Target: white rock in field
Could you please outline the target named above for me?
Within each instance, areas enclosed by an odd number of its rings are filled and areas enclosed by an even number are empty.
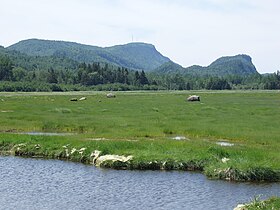
[[[96,166],[100,166],[103,162],[110,161],[114,162],[118,161],[123,162],[127,162],[133,158],[133,156],[129,156],[125,157],[126,156],[112,155],[103,155],[105,156],[101,156],[96,159],[95,164]]]
[[[102,152],[98,150],[94,150],[96,151],[92,152],[91,157],[99,157],[99,156],[101,153]]]
[[[238,204],[237,207],[234,208],[234,210],[246,210],[246,205],[242,204]]]
[[[133,156],[129,156],[125,157],[127,156],[113,155],[106,155],[100,156],[101,152],[102,151],[94,150],[96,151],[92,152],[91,157],[93,157],[93,164],[96,166],[100,166],[103,162],[110,161],[114,162],[117,161],[123,162],[127,162],[133,158]]]
[[[40,144],[36,144],[35,146],[34,144],[35,149],[40,149],[41,147],[41,145]]]
[[[192,95],[188,97],[187,100],[188,101],[200,101],[200,96],[194,95]]]
[[[81,101],[88,99],[85,97],[83,97],[78,100]]]
[[[224,158],[223,157],[221,161],[224,163],[228,162],[230,159],[225,157]]]
[[[218,141],[217,143],[216,141],[216,144],[222,146],[226,147],[230,147],[234,146],[234,144],[229,142],[222,141]]]
[[[106,98],[115,98],[116,96],[116,95],[112,93],[108,93],[106,96],[108,97]]]
[[[183,136],[177,136],[172,138],[174,140],[186,140],[187,138]]]
[[[95,151],[91,153],[90,157],[94,158],[93,159],[93,164],[95,164],[96,159],[100,156],[101,152],[102,151],[96,150]]]
[[[70,155],[71,154],[72,154],[78,150],[76,148],[72,148]]]
[[[65,149],[66,157],[69,157],[69,152],[67,148]]]
[[[87,148],[82,148],[79,150],[79,154],[82,155],[86,149]]]

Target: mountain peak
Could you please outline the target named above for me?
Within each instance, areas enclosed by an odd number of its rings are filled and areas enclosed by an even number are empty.
[[[209,75],[214,76],[238,75],[246,75],[258,73],[253,63],[252,64],[252,59],[249,55],[239,54],[241,55],[230,56],[226,56],[219,58],[206,67],[195,65],[185,68],[168,63],[163,64],[162,66],[156,69],[156,72],[171,73],[180,73],[186,75],[209,76]]]
[[[249,55],[243,54],[237,54],[239,55],[231,56],[224,56],[220,58],[219,58],[212,63],[211,62],[210,66],[212,65],[216,65],[221,63],[235,60],[236,61],[243,61],[247,62],[252,63],[252,59]]]
[[[126,46],[141,47],[149,47],[154,48],[156,47],[152,44],[143,42],[130,42],[130,43],[119,45],[114,45],[117,46]]]
[[[212,71],[217,72],[229,74],[234,74],[245,75],[250,74],[257,73],[256,69],[253,63],[252,62],[252,58],[248,55],[243,54],[239,54],[239,55],[232,56],[228,56],[222,57],[218,59],[209,65],[208,68],[212,69]]]

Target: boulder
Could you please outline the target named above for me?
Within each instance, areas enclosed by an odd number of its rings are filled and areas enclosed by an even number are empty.
[[[108,97],[106,98],[115,98],[116,96],[116,95],[112,93],[108,93],[106,96]]]
[[[93,158],[93,163],[94,165],[96,161],[99,156],[100,156],[101,152],[102,151],[96,150],[95,151],[91,153],[91,157]]]
[[[221,159],[222,163],[225,163],[229,161],[231,159],[224,157]]]
[[[247,210],[246,205],[242,204],[238,204],[237,207],[234,208],[234,210],[246,210],[246,208]]]
[[[194,95],[192,95],[188,97],[187,100],[188,101],[200,101],[200,96]]]
[[[91,155],[92,158],[93,156],[93,163],[94,165],[99,167],[101,165],[106,162],[114,162],[118,161],[124,163],[128,162],[129,161],[133,158],[133,156],[129,156],[125,157],[127,156],[113,155],[101,155],[100,157],[101,151],[95,150]]]
[[[83,97],[78,100],[81,101],[88,99],[85,97]]]
[[[114,162],[118,161],[123,163],[127,162],[132,159],[133,156],[129,156],[125,157],[127,156],[111,155],[103,155],[105,156],[100,156],[100,157],[96,159],[95,164],[97,166],[99,166],[105,162]]]

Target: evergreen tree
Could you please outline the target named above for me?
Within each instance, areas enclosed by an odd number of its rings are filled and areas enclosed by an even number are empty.
[[[125,68],[123,68],[124,74],[124,84],[131,84],[129,82],[129,78],[128,77],[129,73],[127,69]]]
[[[24,80],[27,73],[26,70],[20,67],[16,67],[12,69],[12,80],[15,81],[22,81]]]
[[[140,76],[138,71],[136,71],[134,77],[134,85],[139,86],[140,84]]]
[[[144,71],[142,70],[139,76],[139,81],[141,85],[145,85],[150,83],[149,82],[146,76]]]
[[[12,63],[10,59],[6,57],[0,57],[0,80],[6,80],[8,81],[12,79]]]
[[[58,80],[57,75],[53,68],[51,68],[48,70],[48,74],[47,81],[49,83],[53,83],[54,84],[58,83]]]

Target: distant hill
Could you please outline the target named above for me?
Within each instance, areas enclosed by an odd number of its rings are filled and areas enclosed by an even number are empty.
[[[232,56],[222,57],[218,59],[206,67],[195,65],[185,68],[173,62],[168,62],[166,63],[154,70],[154,72],[161,74],[163,73],[168,74],[172,73],[177,73],[185,75],[208,76],[214,76],[237,75],[247,75],[254,74],[258,73],[254,65],[250,56],[246,55],[235,55],[237,56]]]
[[[167,62],[162,65],[154,70],[153,72],[161,74],[172,74],[176,73],[183,74],[185,73],[185,68],[184,68],[178,64],[173,62],[174,61],[170,61],[168,62]]]
[[[218,59],[206,67],[195,65],[185,68],[173,62],[168,58],[159,53],[153,45],[144,43],[131,43],[123,45],[118,45],[104,48],[95,46],[87,45],[71,42],[34,39],[27,39],[19,42],[7,48],[0,47],[0,53],[9,55],[14,64],[21,66],[27,69],[45,69],[51,67],[58,69],[76,69],[79,63],[83,62],[88,63],[98,62],[123,67],[134,70],[142,70],[159,74],[175,74],[199,76],[215,76],[238,75],[248,75],[258,73],[254,65],[250,56],[246,55],[241,55],[222,57]]]
[[[14,50],[32,56],[53,56],[63,58],[67,58],[79,62],[83,62],[87,63],[98,62],[107,63],[132,69],[150,71],[160,66],[165,63],[170,61],[170,59],[162,55],[157,51],[153,45],[144,43],[133,43],[104,48],[95,46],[85,45],[72,42],[58,41],[43,40],[35,39],[30,39],[28,40],[24,40],[17,43],[7,48],[10,50]]]
[[[14,66],[21,67],[28,71],[38,70],[42,70],[44,71],[50,69],[48,68],[53,68],[57,70],[66,70],[64,69],[74,70],[78,68],[79,63],[73,60],[67,58],[52,56],[42,56],[44,57],[38,56],[31,56],[17,51],[6,49],[8,48],[0,47],[0,58],[2,57],[6,57],[10,59]]]

